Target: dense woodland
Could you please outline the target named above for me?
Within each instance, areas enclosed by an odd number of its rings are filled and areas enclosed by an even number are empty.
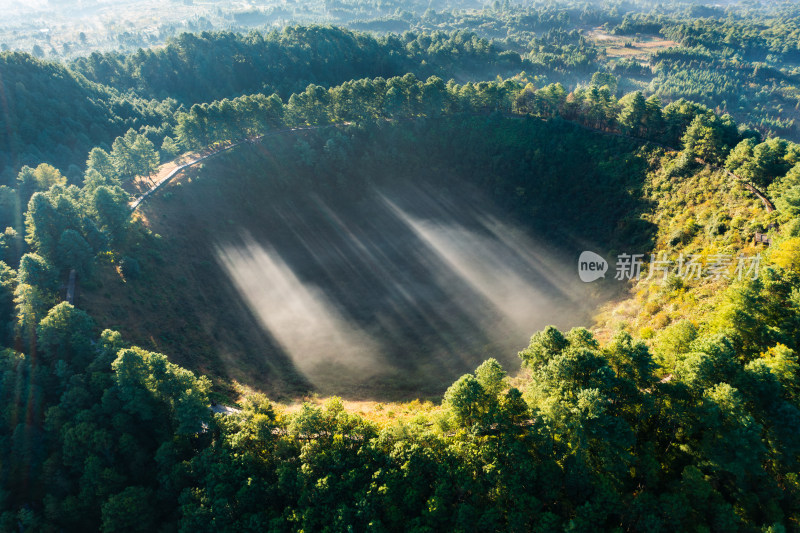
[[[793,132],[797,46],[792,4],[758,12],[695,11],[620,15],[605,29],[617,35],[660,32],[683,46],[655,54],[649,67],[621,61],[602,69],[594,45],[565,28],[577,14],[549,7],[514,8],[497,3],[492,15],[548,32],[520,56],[518,38],[503,41],[514,53],[469,31],[373,36],[327,27],[293,28],[274,33],[182,35],[163,48],[128,55],[96,54],[64,66],[12,52],[2,53],[0,150],[5,168],[0,194],[0,387],[0,531],[362,531],[492,531],[617,530],[794,531],[800,528],[800,368],[797,353],[800,336],[800,145],[767,133]],[[566,239],[571,234],[607,243],[609,250],[628,245],[652,252],[699,254],[764,252],[763,267],[757,279],[632,284],[630,301],[642,308],[630,327],[537,331],[519,354],[522,371],[512,376],[491,358],[447,387],[439,407],[421,407],[411,420],[376,423],[346,410],[338,397],[287,412],[256,392],[243,397],[237,414],[213,414],[210,400],[223,401],[212,380],[178,365],[167,355],[132,345],[123,332],[104,328],[108,317],[93,316],[63,300],[63,284],[72,269],[89,291],[99,271],[113,271],[129,284],[146,283],[160,240],[132,216],[125,186],[179,154],[302,126],[328,126],[292,143],[268,138],[233,149],[199,174],[207,184],[218,164],[220,184],[238,174],[256,180],[263,196],[300,195],[312,190],[332,197],[360,195],[370,186],[368,171],[350,172],[348,166],[429,167],[425,149],[443,153],[441,179],[484,189],[531,231]],[[271,146],[281,155],[270,162],[286,174],[247,172]],[[768,230],[773,244],[766,250],[751,246],[751,233]],[[578,86],[546,78],[574,71],[587,74]],[[601,25],[605,11],[586,7],[579,16]],[[580,218],[591,205],[605,218],[600,222]],[[740,69],[757,99],[741,92]],[[745,183],[770,200],[774,210],[747,191]],[[547,77],[535,78],[537,65],[546,64]],[[538,10],[535,19],[522,19],[523,9]]]
[[[22,166],[35,166],[43,162],[56,166],[76,184],[80,182],[85,168],[86,153],[95,146],[110,142],[130,128],[146,131],[155,137],[164,136],[164,129],[169,123],[177,105],[173,100],[158,101],[123,95],[115,90],[90,82],[61,65],[40,60],[25,53],[0,53],[0,71],[2,75],[3,112],[0,116],[0,162],[3,185],[11,185]]]
[[[292,27],[280,32],[239,34],[223,33],[182,34],[162,48],[144,51],[132,55],[112,54],[97,54],[75,60],[73,68],[90,80],[124,90],[133,89],[139,94],[155,98],[171,97],[188,104],[259,92],[269,94],[276,92],[285,98],[304,89],[310,84],[329,86],[364,77],[390,77],[411,72],[424,79],[429,76],[494,78],[498,74],[514,74],[525,68],[518,54],[507,53],[471,32],[391,35],[379,38],[334,27]]]
[[[438,34],[418,37],[411,35],[381,39],[334,28],[289,28],[281,33],[240,35],[231,33],[181,35],[166,47],[129,56],[95,54],[75,61],[70,69],[18,53],[2,53],[5,106],[9,112],[3,116],[0,142],[7,185],[12,169],[45,161],[67,172],[71,164],[81,168],[72,169],[78,178],[84,167],[86,151],[97,145],[107,145],[131,127],[159,146],[172,130],[174,112],[181,106],[255,93],[279,93],[285,98],[315,83],[326,87],[356,78],[401,75],[411,72],[423,77],[440,73],[446,80],[454,76],[479,77],[520,72],[523,62],[517,54],[505,53],[471,33]]]
[[[159,147],[165,136],[173,137],[174,111],[201,103],[253,94],[278,94],[283,100],[312,84],[327,88],[353,79],[401,76],[411,72],[421,80],[433,75],[460,83],[520,75],[540,87],[559,81],[568,91],[590,84],[594,73],[611,74],[618,80],[609,87],[615,98],[637,89],[666,103],[687,97],[764,134],[797,140],[798,103],[800,99],[797,37],[800,12],[794,3],[777,4],[761,10],[743,6],[724,9],[685,4],[670,6],[637,1],[627,7],[584,4],[537,4],[522,6],[501,3],[478,10],[378,5],[347,3],[330,9],[371,13],[373,18],[354,15],[343,18],[353,29],[381,32],[377,35],[327,26],[292,26],[270,31],[181,33],[168,38],[164,47],[127,52],[94,52],[62,64],[36,59],[27,54],[5,52],[2,57],[5,109],[0,137],[2,175],[7,185],[22,166],[46,162],[76,176],[84,169],[84,154],[95,145],[109,146],[115,137],[132,127]],[[651,39],[666,39],[678,46],[638,49]],[[596,32],[624,40],[610,47]],[[371,8],[393,13],[375,19]]]

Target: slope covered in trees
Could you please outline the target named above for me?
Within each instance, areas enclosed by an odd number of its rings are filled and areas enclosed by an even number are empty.
[[[162,47],[123,54],[117,52],[97,53],[71,61],[57,78],[65,81],[79,74],[104,86],[91,89],[70,82],[64,87],[43,82],[36,69],[62,68],[36,62],[27,55],[8,55],[16,66],[5,69],[4,82],[11,102],[5,122],[9,123],[5,168],[6,181],[23,166],[49,162],[66,174],[71,164],[73,178],[85,162],[79,155],[85,148],[110,141],[131,126],[160,148],[165,136],[172,137],[174,99],[186,106],[254,93],[279,94],[283,99],[312,85],[328,87],[353,79],[400,76],[410,72],[422,80],[434,74],[445,80],[486,80],[525,72],[525,78],[540,86],[559,81],[569,90],[589,83],[595,73],[617,77],[610,87],[615,96],[634,90],[656,95],[665,103],[686,97],[734,117],[738,122],[766,134],[797,140],[798,79],[795,66],[798,11],[795,5],[766,6],[762,11],[743,5],[704,11],[692,5],[666,6],[637,1],[620,7],[574,3],[521,6],[503,3],[475,11],[459,11],[440,6],[440,11],[398,12],[383,20],[362,20],[354,27],[379,30],[383,21],[399,33],[379,36],[333,27],[292,25],[281,30],[243,34],[223,31],[175,35]],[[24,96],[17,105],[14,91],[28,82],[44,86],[30,88],[30,94],[67,95],[79,105],[54,109],[55,98],[45,98],[50,107],[29,109]],[[350,9],[361,12],[361,7],[348,4],[332,10],[351,22]],[[386,4],[370,4],[364,13],[389,9]],[[67,119],[75,120],[69,132],[64,130]]]
[[[216,283],[227,278],[213,261],[220,228],[274,228],[288,225],[284,215],[269,214],[260,201],[237,224],[231,214],[254,202],[257,181],[250,168],[270,169],[261,195],[271,201],[285,193],[322,194],[324,202],[340,197],[367,203],[376,183],[416,183],[417,178],[440,185],[457,177],[493,198],[500,210],[527,226],[552,249],[568,250],[601,242],[605,250],[633,249],[651,250],[652,228],[641,216],[649,204],[642,193],[645,173],[659,163],[656,155],[637,152],[642,138],[686,147],[664,172],[677,177],[691,171],[695,156],[720,165],[730,152],[739,165],[769,160],[771,152],[753,140],[754,132],[740,131],[728,116],[719,117],[705,107],[681,100],[662,108],[657,100],[634,92],[617,101],[606,86],[582,88],[569,94],[558,84],[538,90],[513,81],[458,85],[431,78],[424,83],[409,75],[402,78],[363,80],[328,89],[313,87],[282,102],[278,97],[251,96],[193,107],[189,113],[178,113],[177,140],[184,148],[195,149],[290,126],[355,122],[373,125],[374,132],[363,135],[358,129],[307,140],[280,147],[239,148],[226,158],[211,162],[211,190],[181,202],[180,217],[153,218],[157,233],[181,237],[163,249],[184,249],[193,267],[177,262],[165,266],[161,252],[151,254],[144,263],[151,283],[124,299],[92,299],[94,313],[140,331],[136,339],[155,349],[167,344],[183,363],[232,379],[242,369],[219,354],[253,353],[258,345],[268,346],[282,374],[295,375],[279,339],[257,336],[248,325],[248,336],[209,332],[237,330],[228,324],[223,327],[218,318],[249,324],[266,318],[251,309],[249,314],[205,312],[218,306],[255,305],[240,298],[244,288]],[[458,127],[472,115],[494,111],[558,119],[547,123],[525,122],[546,125],[552,132],[501,127],[516,122],[499,114],[484,124],[480,118],[470,130]],[[371,147],[388,131],[379,127],[389,118],[411,120],[434,133],[420,137],[416,129],[409,144],[402,136]],[[316,215],[318,204],[299,211],[290,201],[281,208],[295,212],[297,227],[322,228],[327,224]],[[299,277],[338,292],[330,266],[321,259],[319,267]],[[128,306],[157,293],[162,310],[149,317]],[[339,294],[328,298],[351,314],[375,315]],[[239,375],[248,380],[271,366],[262,359],[244,358],[258,363]],[[261,247],[280,248],[279,255],[295,256],[290,243],[270,242],[269,231]],[[380,218],[380,210],[370,212],[353,203],[339,210],[358,212],[353,218]],[[200,298],[186,313],[176,292],[185,292]],[[453,130],[431,127],[455,112],[459,118]],[[376,328],[385,339],[396,326],[366,322],[367,329]],[[600,138],[559,117],[566,117],[583,126],[611,132]],[[785,173],[797,156],[784,145],[778,157],[786,157]],[[419,170],[385,179],[383,168]],[[205,332],[190,351],[185,347],[192,331]],[[585,152],[605,154],[622,151],[606,161],[586,157]],[[492,340],[476,336],[472,341],[491,353]],[[294,257],[296,263],[308,265],[317,259],[313,248],[305,259]],[[426,355],[424,344],[432,342],[425,334],[412,342]],[[415,142],[429,149],[409,161],[403,155],[415,153]],[[396,223],[381,230],[388,234],[402,234]],[[262,153],[262,160],[241,159],[241,154]],[[770,183],[751,180],[750,175],[732,168],[761,188]],[[367,156],[365,160],[353,170],[347,162]],[[161,330],[160,338],[145,339],[153,328]],[[222,187],[219,180],[230,173],[234,181]],[[588,140],[598,138],[607,143],[594,148]],[[553,150],[568,154],[563,158],[548,158]],[[380,291],[363,289],[380,301]],[[319,242],[334,241],[334,234]],[[197,228],[196,234],[181,228]],[[166,282],[171,275],[178,283]],[[136,284],[118,285],[134,289]]]
[[[274,531],[305,529],[339,531],[349,528],[424,529],[527,529],[624,528],[639,531],[668,531],[702,526],[724,530],[791,527],[797,519],[796,461],[798,444],[793,426],[797,418],[797,358],[787,346],[742,361],[736,354],[734,338],[722,335],[704,337],[695,342],[672,383],[659,383],[647,347],[622,333],[603,346],[581,328],[566,333],[550,328],[535,335],[520,355],[529,373],[511,387],[501,366],[491,359],[454,383],[445,396],[445,410],[417,417],[411,424],[379,427],[343,410],[340,400],[329,400],[323,408],[309,404],[288,417],[260,396],[252,396],[237,415],[210,415],[206,382],[166,362],[164,356],[126,347],[117,333],[104,331],[85,371],[72,373],[44,350],[38,363],[4,354],[4,384],[26,376],[18,391],[33,403],[33,422],[46,410],[46,424],[40,430],[16,431],[12,439],[2,441],[4,456],[15,459],[4,473],[4,486],[15,487],[4,499],[3,527],[120,530],[150,530],[156,526],[206,531],[241,530],[255,525]],[[75,323],[81,312],[62,305],[48,315],[41,334],[59,336],[59,316]],[[12,418],[19,415],[10,388],[3,386],[4,403]],[[75,337],[65,347],[79,346]]]
[[[520,53],[528,62],[525,71],[540,83],[560,82],[567,86],[586,83],[595,71],[611,73],[619,78],[619,88],[624,91],[639,89],[667,101],[688,98],[733,115],[737,120],[763,132],[798,140],[797,120],[798,80],[797,76],[799,7],[791,2],[766,3],[755,6],[745,2],[711,6],[688,2],[660,2],[638,1],[616,4],[563,1],[520,5],[501,3],[479,10],[429,10],[422,14],[409,12],[351,23],[354,28],[396,32],[409,31],[419,32],[468,28],[506,48]]]
[[[82,76],[58,64],[42,61],[21,53],[1,53],[0,58],[0,92],[3,96],[0,118],[0,174],[3,184],[10,185],[18,170],[24,165],[35,166],[44,161],[70,174],[75,183],[80,181],[87,152],[96,145],[110,142],[131,127],[138,129],[150,126],[153,134],[157,135],[174,110],[174,105],[171,101],[154,102],[121,95],[116,91],[88,81]]]
[[[107,151],[115,138],[131,128],[144,135],[159,149],[172,132],[173,116],[179,102],[187,106],[248,94],[277,92],[285,98],[313,84],[329,87],[351,79],[382,76],[389,77],[412,72],[423,78],[436,74],[445,78],[482,79],[516,74],[525,66],[517,53],[507,53],[469,32],[422,34],[378,38],[337,28],[312,26],[288,28],[281,32],[241,34],[226,33],[181,34],[165,47],[126,55],[111,53],[81,58],[66,66],[37,59],[25,53],[0,53],[4,99],[0,135],[0,172],[8,185],[22,166],[49,162],[78,183],[89,149],[101,144]]]
[[[211,415],[208,383],[153,352],[130,346],[118,332],[99,329],[87,314],[70,306],[20,308],[19,328],[34,357],[9,350],[3,353],[3,456],[12,458],[3,472],[3,527],[118,530],[163,527],[235,531],[255,525],[271,530],[420,529],[570,529],[591,527],[662,531],[698,526],[724,530],[791,527],[798,518],[796,471],[800,446],[793,428],[798,417],[796,341],[800,310],[791,289],[798,282],[790,248],[796,224],[775,235],[776,254],[767,257],[762,277],[716,288],[724,305],[708,310],[688,334],[673,329],[654,349],[621,331],[602,344],[588,330],[543,328],[518,355],[525,371],[513,379],[491,358],[456,380],[446,391],[442,408],[420,409],[412,421],[377,424],[345,411],[337,398],[288,413],[251,393],[237,415]],[[163,298],[192,301],[192,278],[211,280],[199,253],[170,276],[166,262],[180,257],[168,239],[202,221],[235,238],[237,224],[263,214],[265,200],[287,206],[266,218],[270,246],[281,247],[280,239],[306,238],[281,228],[281,219],[295,229],[299,208],[311,205],[330,225],[348,228],[368,250],[373,239],[336,214],[349,200],[362,205],[378,188],[407,219],[420,218],[420,199],[433,196],[415,191],[414,208],[387,192],[416,179],[445,189],[452,200],[454,188],[481,187],[519,221],[564,244],[594,227],[597,239],[648,247],[702,245],[702,230],[676,240],[661,238],[683,221],[682,203],[704,205],[695,188],[683,189],[686,181],[705,179],[681,153],[661,158],[658,146],[640,151],[640,141],[588,131],[563,121],[464,115],[443,118],[368,125],[281,137],[233,151],[164,193],[146,214],[151,226],[160,217],[177,218],[170,235],[118,240],[109,249],[141,254],[118,264],[128,287],[147,286],[148,280],[166,274],[165,284],[187,288]],[[53,271],[47,260],[30,254],[19,265],[20,303],[30,305],[32,291],[53,290]],[[648,226],[619,225],[618,217],[638,208],[647,219],[649,198],[664,202],[654,214],[656,243],[651,242]],[[767,178],[782,206],[776,217],[790,217],[794,174]],[[740,149],[730,165],[763,167],[769,149]],[[697,139],[714,139],[714,127],[701,127],[706,117],[687,126],[686,146],[697,148]],[[722,194],[740,184],[706,179],[700,194]],[[536,216],[539,210],[573,205],[587,195],[581,211]],[[147,291],[134,297],[148,313],[161,304]],[[211,333],[242,324],[199,324],[187,329],[194,336],[205,325]],[[35,251],[48,255],[47,232],[30,242]],[[727,233],[708,221],[710,247]],[[47,193],[54,205],[68,206],[56,186]],[[357,161],[359,173],[342,173],[344,157]],[[218,305],[207,282],[202,288],[205,305]],[[568,172],[577,190],[556,186]],[[327,233],[327,249],[341,249],[334,233]],[[32,214],[31,236],[46,227]],[[242,212],[223,211],[219,195]],[[464,203],[448,207],[461,215],[473,206]],[[768,217],[756,201],[749,216]],[[623,149],[632,153],[622,166],[615,160]],[[75,199],[89,194],[96,185],[89,181]],[[437,229],[429,220],[415,225],[421,230]],[[507,165],[530,161],[514,174]],[[31,205],[46,205],[38,192]],[[312,184],[317,200],[304,193]],[[743,201],[735,192],[725,202]],[[527,154],[531,146],[550,149]]]
[[[224,32],[180,35],[162,48],[142,50],[135,54],[95,54],[75,61],[71,67],[91,80],[123,90],[132,89],[142,96],[157,98],[174,98],[188,105],[258,92],[269,94],[276,92],[285,98],[294,92],[301,92],[310,84],[328,87],[353,79],[397,76],[411,72],[422,78],[437,74],[446,78],[491,79],[498,75],[516,74],[525,67],[518,53],[505,53],[489,42],[468,31],[445,33],[392,35],[379,37],[332,27],[292,27],[268,33],[252,32],[246,35]]]

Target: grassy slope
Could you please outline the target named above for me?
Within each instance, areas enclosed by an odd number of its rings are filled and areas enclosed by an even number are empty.
[[[672,176],[663,169],[649,175],[645,194],[656,207],[648,218],[659,228],[654,253],[675,260],[682,254],[686,257],[696,253],[705,262],[713,262],[715,254],[754,256],[765,251],[764,246],[753,243],[753,234],[767,226],[770,219],[762,203],[739,183],[733,182],[724,173],[705,167],[697,167],[687,176]],[[600,338],[608,339],[614,330],[625,329],[645,339],[654,339],[658,331],[669,325],[686,318],[699,326],[707,315],[716,305],[723,290],[731,284],[732,280],[704,277],[699,280],[682,281],[673,277],[665,281],[657,275],[648,280],[646,273],[639,281],[630,284],[630,297],[605,307],[599,315],[596,327]],[[667,169],[678,154],[671,153],[664,156]]]

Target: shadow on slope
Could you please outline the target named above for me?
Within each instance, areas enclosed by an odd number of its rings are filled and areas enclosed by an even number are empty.
[[[590,324],[592,311],[610,296],[604,284],[581,284],[574,267],[581,246],[598,238],[568,240],[564,234],[582,232],[578,223],[557,225],[562,234],[534,239],[507,205],[498,205],[497,194],[486,194],[486,183],[469,184],[452,155],[436,150],[424,164],[396,165],[372,142],[346,155],[348,175],[344,188],[330,141],[343,142],[340,138],[315,133],[286,145],[270,144],[244,147],[172,186],[144,208],[147,223],[158,236],[155,246],[147,243],[142,278],[127,282],[116,306],[120,328],[137,342],[159,349],[191,368],[268,391],[272,396],[295,395],[309,390],[352,398],[393,399],[435,396],[488,357],[497,357],[510,371],[518,367],[517,351],[526,345],[530,334],[551,323],[564,328]],[[594,180],[604,190],[619,191],[607,202],[642,207],[629,188]],[[319,148],[315,166],[292,161],[292,156],[307,149]],[[451,171],[448,178],[430,165],[432,157]],[[534,175],[533,186],[548,191],[557,190]],[[618,218],[613,217],[607,235],[620,232]],[[546,199],[547,203],[564,201],[558,194]],[[366,178],[380,168],[380,178]],[[406,154],[409,148],[393,143]]]
[[[565,327],[587,322],[596,299],[590,286],[577,286],[566,262],[487,212],[483,197],[462,192],[457,199],[438,191],[409,185],[390,191],[374,191],[356,203],[330,203],[315,195],[303,205],[267,205],[263,210],[260,224],[237,236],[218,235],[215,256],[252,312],[305,379],[325,394],[364,389],[437,392],[488,357],[495,357],[511,368],[518,366],[516,353],[533,331],[553,322]]]

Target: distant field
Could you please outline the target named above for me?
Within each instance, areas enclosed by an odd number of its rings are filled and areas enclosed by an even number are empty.
[[[274,24],[286,22],[287,16],[295,17],[296,22],[312,16],[318,6],[289,8],[288,12],[280,1],[266,1],[243,0],[236,2],[223,2],[218,0],[198,1],[121,0],[117,1],[97,0],[81,2],[77,6],[72,3],[16,2],[2,11],[0,23],[0,43],[11,49],[31,52],[37,45],[46,58],[72,58],[96,51],[130,50],[162,44],[167,37],[177,33],[237,28],[245,31],[254,26],[266,28]]]
[[[610,58],[631,58],[646,62],[652,54],[656,51],[679,46],[676,42],[669,40],[665,40],[661,37],[656,35],[620,36],[610,34],[599,28],[594,28],[584,34],[599,47],[604,50],[605,54]],[[629,46],[624,45],[629,42]]]

